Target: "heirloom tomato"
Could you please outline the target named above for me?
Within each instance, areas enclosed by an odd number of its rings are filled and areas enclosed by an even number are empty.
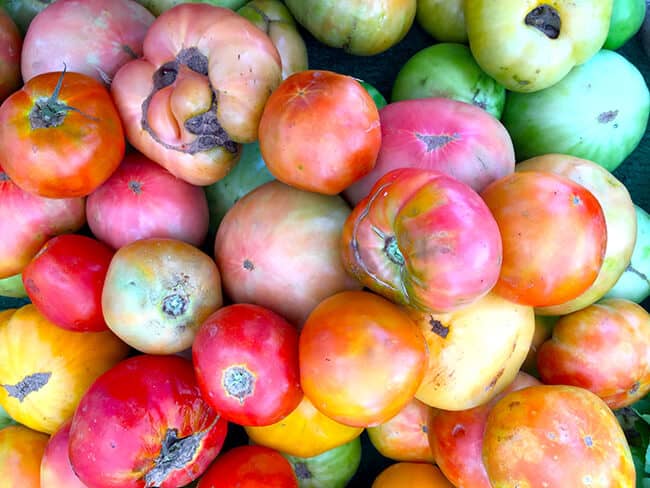
[[[169,171],[140,154],[135,152],[127,155],[113,175],[87,198],[86,209],[88,224],[93,234],[100,240],[117,249],[137,240],[148,238],[171,238],[183,241],[198,247],[204,242],[208,229],[209,215],[207,201],[203,190],[172,175]]]
[[[21,84],[20,61],[21,51],[23,39],[16,25],[10,16],[0,5],[0,104],[11,94],[19,88]]]
[[[439,468],[429,463],[398,462],[386,468],[377,476],[372,485],[372,488],[455,488],[444,476]]]
[[[367,287],[393,301],[427,312],[446,312],[467,306],[488,293],[498,280],[503,251],[498,226],[485,203],[472,188],[458,180],[433,170],[417,168],[403,168],[391,171],[378,180],[367,197],[358,203],[344,224],[341,242],[341,251],[345,269]]]
[[[24,270],[22,276],[26,291],[31,301],[46,318],[58,326],[75,331],[97,331],[108,330],[102,313],[101,298],[104,282],[113,254],[113,250],[101,242],[83,235],[68,234],[55,237],[49,240]]]
[[[135,0],[140,4],[144,6],[155,15],[158,16],[163,12],[181,3],[179,0]],[[190,0],[196,3],[204,3],[216,6],[225,7],[234,10],[243,6],[247,0]]]
[[[628,406],[645,396],[650,390],[650,315],[639,304],[623,299],[605,299],[570,314],[562,316],[554,327],[552,337],[540,346],[537,356],[537,365],[542,381],[547,384],[561,384],[578,386],[589,390],[604,400],[612,410]]]
[[[612,14],[607,38],[603,47],[606,49],[615,50],[620,48],[638,32],[642,25],[646,13],[647,5],[646,0],[614,0]]]
[[[264,109],[259,127],[260,149],[269,170],[278,180],[300,189],[331,195],[338,194],[367,173],[374,167],[381,143],[381,132],[377,107],[367,90],[355,78],[326,70],[306,70],[289,76],[271,95]]]
[[[1,312],[0,321],[0,404],[17,422],[38,431],[50,434],[57,430],[61,424],[73,414],[81,398],[95,379],[127,356],[130,348],[109,331],[99,332],[77,332],[64,329],[51,323],[30,303],[19,309]]]
[[[71,418],[64,422],[61,426],[50,438],[45,449],[40,466],[40,479],[41,487],[64,488],[88,488],[81,481],[74,472],[70,462],[68,453]]]
[[[190,347],[201,323],[223,304],[219,270],[211,258],[194,246],[174,239],[152,238],[135,241],[119,249],[115,254],[109,266],[102,292],[102,307],[105,321],[110,329],[132,347],[146,353],[155,354],[170,354],[182,351]]]
[[[362,427],[377,425],[386,421],[399,413],[413,397],[423,377],[427,361],[426,343],[416,324],[398,307],[384,298],[365,291],[348,291],[335,294],[324,300],[309,315],[300,334],[299,345],[300,377],[303,390],[317,409],[332,419],[347,425]]]
[[[489,74],[511,91],[520,92],[534,92],[548,87],[560,81],[573,67],[589,60],[603,45],[607,36],[612,10],[613,0],[594,0],[587,2],[576,2],[572,0],[557,0],[545,3],[539,0],[465,0],[464,11],[470,48],[478,64]]]
[[[13,275],[6,278],[0,278],[0,296],[5,296],[15,298],[25,298],[28,296],[23,284],[22,278],[22,274],[18,273],[20,274]]]
[[[587,390],[573,386],[537,385],[511,392],[500,399],[489,413],[485,429],[482,452],[484,464],[491,486],[501,488],[534,487],[564,487],[593,486],[613,488],[630,488],[635,486],[635,469],[627,440],[622,429],[613,413],[601,399]]]
[[[254,488],[258,487],[273,488],[298,488],[298,482],[291,465],[279,452],[266,447],[249,445],[235,447],[219,456],[202,477],[196,488]]]
[[[0,429],[0,477],[3,486],[14,488],[39,488],[48,486],[40,484],[40,470],[41,460],[49,438],[45,434],[34,431],[22,425],[15,425]]]
[[[75,473],[88,487],[115,488],[174,488],[183,486],[198,478],[215,458],[221,449],[227,432],[227,422],[214,412],[202,398],[195,379],[191,362],[176,356],[153,356],[144,354],[126,359],[98,378],[83,397],[72,419],[69,442],[69,458]]]
[[[203,321],[192,344],[193,362],[198,383],[205,400],[226,420],[242,425],[270,425],[283,419],[297,407],[303,396],[300,387],[298,367],[298,333],[296,328],[279,315],[260,306],[249,304],[233,304],[220,309]]]
[[[439,42],[454,42],[466,44],[468,42],[464,11],[464,6],[465,0],[418,0],[417,4],[416,19],[420,26],[434,38]]]
[[[25,36],[21,58],[21,68],[23,79],[27,81],[40,74],[60,70],[64,63],[70,71],[85,74],[109,85],[114,74],[124,63],[141,55],[143,39],[148,28],[154,20],[154,16],[146,9],[133,0],[56,0],[32,20]]]
[[[0,165],[15,184],[26,191],[43,197],[56,198],[82,197],[91,193],[111,175],[119,165],[125,153],[125,141],[121,120],[109,93],[102,83],[84,74],[63,71],[41,74],[31,79],[19,90],[13,93],[0,107]]]
[[[303,395],[301,402],[292,412],[279,422],[268,426],[245,426],[245,430],[250,440],[257,444],[266,446],[277,450],[285,454],[305,458],[312,458],[347,443],[360,436],[364,428],[348,426],[331,419],[315,408],[309,398]]]
[[[604,259],[608,235],[604,213],[598,200],[588,189],[564,176],[542,171],[522,171],[509,175],[489,185],[481,195],[498,223],[503,243],[503,261],[500,277],[493,291],[514,302],[537,307],[558,305],[574,299],[583,293],[593,284],[599,273]]]
[[[143,44],[143,57],[129,62],[122,66],[113,79],[111,90],[124,123],[128,140],[136,149],[180,178],[194,185],[208,185],[225,176],[240,156],[241,144],[257,140],[259,119],[268,96],[281,82],[281,58],[270,38],[249,21],[231,10],[202,3],[182,3],[163,12],[148,29]]]

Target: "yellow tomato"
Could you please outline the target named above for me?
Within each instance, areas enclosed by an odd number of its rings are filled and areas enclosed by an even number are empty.
[[[431,464],[421,463],[416,463],[402,462],[391,465],[379,474],[372,485],[372,488],[455,488],[444,476],[439,469]]]

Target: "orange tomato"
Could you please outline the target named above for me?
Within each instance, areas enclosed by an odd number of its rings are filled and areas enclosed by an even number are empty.
[[[3,487],[40,488],[40,470],[41,460],[49,438],[47,435],[34,431],[22,425],[7,426],[0,430],[0,483]]]
[[[455,488],[444,476],[439,469],[431,464],[420,463],[401,462],[392,465],[382,471],[373,482],[372,488]]]

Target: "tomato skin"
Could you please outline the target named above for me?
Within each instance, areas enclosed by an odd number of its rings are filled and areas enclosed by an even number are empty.
[[[17,26],[7,12],[0,5],[0,104],[11,94],[20,87],[21,83],[20,62],[21,51],[23,42],[22,36]]]
[[[191,362],[176,356],[138,355],[125,360],[97,379],[82,399],[73,417],[70,429],[69,454],[73,470],[85,485],[101,488],[142,488],[149,486],[168,488],[183,486],[200,476],[219,453],[227,433],[227,422],[219,417],[202,398],[193,371]],[[174,445],[174,439],[182,439],[188,437],[193,440],[190,460],[184,459],[180,466],[154,474],[163,447],[169,448]]]
[[[6,487],[37,488],[41,486],[39,479],[40,465],[42,456],[48,441],[48,436],[21,425],[15,425],[0,429],[0,478]]]
[[[269,425],[279,421],[295,409],[302,399],[298,368],[298,333],[296,328],[280,316],[269,310],[253,304],[234,304],[222,308],[211,315],[202,323],[192,345],[192,357],[198,383],[205,400],[226,420],[242,425]]]
[[[372,488],[454,488],[454,486],[448,481],[437,467],[427,463],[398,462],[392,465],[383,470],[377,477],[372,484]]]
[[[398,307],[384,298],[366,291],[346,291],[334,295],[322,301],[309,316],[301,332],[299,343],[300,377],[303,390],[317,409],[329,417],[343,424],[359,427],[369,427],[386,421],[398,413],[413,397],[423,377],[427,361],[427,351],[424,339],[414,322]]]
[[[65,199],[53,199],[41,197],[24,191],[10,179],[0,165],[0,236],[0,278],[5,278],[21,273],[24,268],[32,259],[46,241],[50,238],[60,234],[78,231],[86,223],[85,204],[85,199],[80,197]]]
[[[199,247],[204,241],[208,231],[209,215],[207,200],[203,190],[174,176],[164,168],[141,154],[135,152],[127,155],[118,168],[105,183],[88,196],[86,206],[88,225],[95,236],[100,240],[117,249],[137,240],[156,237],[177,239]]]
[[[68,451],[71,419],[68,419],[50,438],[45,449],[41,462],[40,469],[40,482],[42,487],[86,488],[86,486],[77,476],[72,469],[69,458]]]
[[[572,385],[588,389],[604,400],[612,410],[630,405],[645,396],[650,390],[650,332],[648,328],[650,316],[639,304],[623,299],[605,299],[576,312],[561,317],[554,328],[552,338],[541,345],[537,355],[537,367],[544,383]]]
[[[378,110],[371,96],[355,78],[326,70],[306,70],[289,76],[269,97],[260,121],[259,132],[261,153],[270,171],[278,180],[300,189],[330,195],[338,194],[367,173],[374,167],[381,143],[381,133]]]
[[[561,175],[539,171],[525,171],[512,174],[492,183],[481,194],[499,226],[503,244],[503,262],[499,279],[493,290],[511,301],[536,307],[556,305],[566,302],[577,297],[591,286],[597,277],[605,256],[607,237],[607,229],[602,207],[594,195],[584,187]]]
[[[298,488],[298,483],[290,463],[278,452],[264,446],[240,446],[232,449],[219,456],[200,480],[197,488],[255,488],[259,487],[278,488]]]
[[[99,331],[108,330],[102,313],[101,298],[105,277],[113,255],[112,249],[100,242],[87,236],[68,234],[51,238],[23,271],[23,282],[30,300],[46,318],[59,326],[70,330],[83,331]]]

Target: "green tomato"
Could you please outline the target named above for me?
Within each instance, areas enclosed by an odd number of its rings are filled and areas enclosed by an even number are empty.
[[[204,3],[228,8],[234,10],[238,9],[244,5],[248,0],[135,0],[149,10],[153,15],[158,16],[163,12],[177,5],[185,3]]]
[[[630,264],[616,283],[605,296],[607,298],[624,298],[635,302],[640,303],[650,296],[650,214],[635,204],[637,220],[637,233],[636,242]]]
[[[484,71],[510,90],[520,92],[534,92],[554,85],[567,75],[572,68],[587,61],[603,46],[608,32],[613,0],[593,0],[587,1],[561,0],[545,3],[529,0],[465,0],[465,17],[470,47],[475,58]]]
[[[506,96],[505,88],[484,72],[480,68],[474,59],[469,48],[463,44],[447,43],[441,43],[426,48],[418,52],[407,61],[399,72],[394,83],[391,97],[393,102],[403,100],[433,97],[441,97],[453,99],[475,105],[485,110],[497,118],[501,118]]]
[[[215,235],[217,228],[227,211],[241,198],[259,186],[274,179],[261,155],[258,142],[242,145],[242,154],[239,161],[225,177],[213,184],[204,187],[210,212],[210,225],[209,229],[210,235]]]
[[[33,18],[42,10],[55,1],[56,0],[0,0],[0,7],[4,8],[12,18],[19,28],[24,36]]]
[[[22,274],[18,274],[0,279],[0,295],[3,296],[15,298],[26,298],[27,294],[23,284],[22,278]]]
[[[561,81],[552,87],[533,93],[508,93],[502,120],[509,132],[514,144],[518,161],[540,155],[551,153],[567,154],[596,162],[609,171],[614,171],[638,145],[644,135],[650,113],[650,95],[643,76],[633,64],[614,51],[602,50],[586,63],[576,67]]]
[[[418,0],[417,4],[416,19],[420,26],[435,39],[441,42],[446,42],[467,43],[468,39],[464,13],[464,0]]]
[[[387,101],[383,95],[374,86],[369,83],[359,79],[357,79],[366,90],[370,94],[373,99],[378,110],[382,108],[387,105]]]
[[[637,33],[643,23],[646,12],[646,0],[614,0],[611,20],[607,38],[604,45],[605,49],[615,50],[621,47]]]
[[[281,453],[291,464],[297,477],[300,488],[344,488],[356,472],[360,464],[362,451],[360,437],[356,437],[352,441],[310,458],[302,458]]]

